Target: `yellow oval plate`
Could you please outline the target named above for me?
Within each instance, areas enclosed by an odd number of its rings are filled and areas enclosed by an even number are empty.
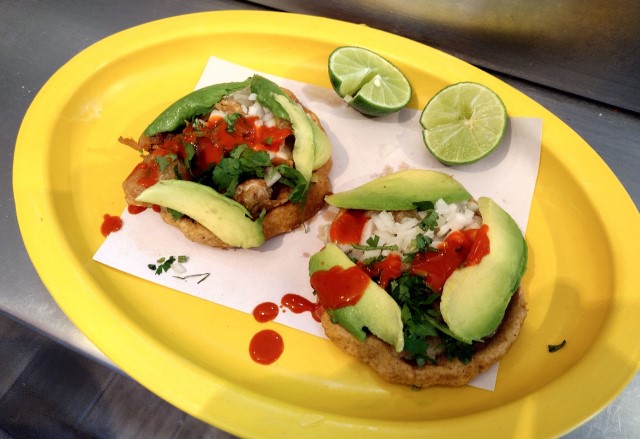
[[[631,267],[640,244],[639,214],[616,178],[585,142],[548,111],[504,83],[457,59],[420,44],[369,28],[337,21],[283,13],[231,11],[187,15],[149,23],[106,38],[76,56],[46,83],[28,110],[19,133],[14,161],[14,187],[19,223],[30,257],[48,289],[71,320],[115,363],[150,390],[194,416],[238,435],[258,437],[416,437],[421,435],[470,437],[486,430],[494,437],[546,437],[566,432],[605,406],[625,385],[638,369],[640,350],[637,335],[640,329],[637,267]],[[168,104],[192,90],[210,54],[265,72],[328,87],[326,60],[335,47],[348,44],[364,46],[393,61],[407,76],[416,92],[409,106],[419,110],[442,87],[460,81],[484,82],[501,96],[512,116],[542,117],[544,129],[540,173],[533,200],[527,238],[530,245],[530,266],[524,281],[530,305],[529,315],[517,343],[502,362],[495,393],[468,387],[415,390],[385,383],[364,366],[340,352],[330,342],[284,327],[278,327],[285,341],[285,354],[272,366],[261,366],[250,360],[247,347],[252,336],[266,326],[255,322],[251,316],[148,283],[91,261],[102,241],[100,227],[104,213],[119,214],[125,206],[120,186],[138,157],[116,141],[119,135],[134,136]],[[568,340],[564,349],[550,355],[546,345]]]

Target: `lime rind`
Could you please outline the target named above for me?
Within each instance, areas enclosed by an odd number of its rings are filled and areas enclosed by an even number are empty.
[[[411,98],[412,90],[409,82],[401,71],[386,59],[375,53],[361,47],[344,46],[333,51],[328,62],[330,81],[336,93],[355,109],[365,114],[376,116],[392,113],[401,109],[407,105]]]
[[[484,85],[470,82],[464,82],[451,85],[441,90],[427,103],[420,117],[420,122],[423,128],[423,140],[429,151],[441,162],[449,165],[466,164],[476,162],[490,153],[500,144],[506,130],[507,122],[506,108],[498,95]]]

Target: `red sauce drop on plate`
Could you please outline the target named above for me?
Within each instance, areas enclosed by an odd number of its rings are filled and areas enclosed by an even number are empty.
[[[322,307],[319,303],[315,303],[310,301],[304,297],[296,294],[289,293],[284,295],[281,300],[282,305],[294,313],[298,314],[309,311],[315,320],[319,322],[320,318],[324,311]]]
[[[318,271],[312,275],[310,280],[312,288],[316,291],[320,305],[327,309],[336,309],[355,304],[360,300],[370,281],[369,277],[359,266],[353,266],[346,269],[339,266],[335,266],[328,270]]]
[[[253,311],[253,315],[255,320],[261,323],[263,323],[274,320],[277,316],[279,311],[278,305],[272,302],[265,302],[256,306]]]
[[[103,236],[107,237],[110,233],[118,231],[122,226],[122,219],[118,216],[112,216],[106,213],[103,217],[103,222],[101,226],[101,232]]]
[[[140,213],[146,210],[147,209],[145,206],[133,205],[128,205],[127,209],[129,214],[135,215]]]
[[[278,332],[269,329],[266,329],[256,333],[250,341],[249,350],[252,360],[260,364],[267,365],[271,364],[279,358],[283,352],[284,348],[284,344],[282,338]]]

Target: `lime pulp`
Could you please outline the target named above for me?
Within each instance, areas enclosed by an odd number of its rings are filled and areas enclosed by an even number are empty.
[[[361,113],[373,116],[380,116],[398,111],[406,106],[410,100],[412,91],[409,82],[402,72],[389,61],[377,54],[367,49],[351,46],[343,46],[334,50],[329,57],[328,66],[330,81],[337,94],[341,97],[352,107]]]
[[[507,124],[507,114],[504,104],[498,95],[484,85],[472,82],[462,82],[443,88],[427,103],[420,117],[420,122],[423,128],[423,139],[426,146],[436,159],[446,164],[453,165],[472,163],[481,159],[494,150],[500,143],[504,135]]]

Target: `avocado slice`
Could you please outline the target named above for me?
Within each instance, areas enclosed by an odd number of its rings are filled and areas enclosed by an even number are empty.
[[[270,110],[276,117],[283,119],[290,120],[289,114],[275,98],[275,96],[285,96],[285,92],[275,83],[259,75],[254,75],[251,79],[250,90],[255,93],[259,103]]]
[[[207,186],[194,182],[179,180],[162,180],[143,191],[136,199],[136,201],[155,204],[178,211],[190,217],[212,232],[224,242],[235,247],[248,248],[257,247],[263,244],[265,240],[260,220],[253,221],[247,209],[242,205]]]
[[[440,310],[444,320],[455,337],[467,343],[481,339],[494,333],[502,320],[511,297],[519,285],[527,265],[527,246],[521,231],[511,216],[490,198],[482,197],[477,200],[483,221],[488,227],[490,251],[478,264],[458,269],[451,275],[443,287]]]
[[[145,130],[143,134],[147,136],[152,136],[161,133],[174,131],[184,126],[185,121],[206,113],[218,102],[225,96],[249,86],[252,78],[248,78],[247,80],[240,82],[221,83],[208,86],[194,91],[184,96],[172,104],[159,115],[151,123]]]
[[[287,96],[273,93],[272,96],[284,109],[288,114],[291,122],[295,137],[295,141],[293,149],[293,160],[296,168],[302,175],[308,183],[310,182],[314,164],[315,147],[314,140],[314,132],[312,127],[313,123],[301,107],[290,100]]]
[[[448,203],[466,201],[472,197],[463,186],[449,175],[435,171],[426,170],[410,169],[383,176],[366,183],[354,189],[324,197],[327,203],[336,207],[366,210],[412,210],[416,208],[415,203],[423,201],[436,201],[441,198]]]
[[[359,301],[354,305],[327,311],[335,321],[343,327],[359,340],[364,341],[367,335],[362,328],[366,327],[374,335],[393,346],[397,352],[401,352],[404,346],[403,327],[400,308],[390,295],[371,279],[368,286]],[[328,242],[325,247],[309,259],[309,271],[310,275],[318,271],[330,270],[333,266],[339,266],[345,269],[355,265],[337,246]]]
[[[326,133],[317,124],[310,120],[313,133],[314,147],[314,153],[313,170],[316,170],[322,166],[331,158],[332,152],[332,145]]]

